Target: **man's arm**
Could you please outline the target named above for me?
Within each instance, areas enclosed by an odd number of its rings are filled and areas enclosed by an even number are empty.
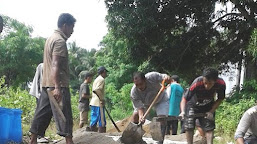
[[[52,76],[55,87],[54,92],[54,96],[58,103],[59,102],[60,102],[62,98],[61,93],[60,76],[60,68],[61,62],[63,58],[63,57],[55,55],[53,55],[52,64]]]
[[[208,112],[214,113],[219,106],[222,102],[224,99],[217,99],[214,103],[211,110]]]
[[[244,139],[243,138],[239,138],[236,140],[236,144],[244,144]]]
[[[91,98],[91,95],[86,95],[88,94],[84,93],[83,92],[82,97],[87,99]]]
[[[82,98],[87,99],[91,98],[92,96],[90,94],[89,86],[87,85],[83,85],[82,90]]]
[[[244,139],[242,138],[246,135],[245,134],[248,130],[251,124],[251,116],[249,112],[249,110],[247,110],[243,115],[237,127],[235,134],[235,138],[237,143],[240,144],[244,144]]]

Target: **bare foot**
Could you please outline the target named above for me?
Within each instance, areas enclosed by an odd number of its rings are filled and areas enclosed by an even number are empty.
[[[69,136],[64,138],[66,139],[66,144],[74,144],[73,139],[72,141],[72,137]]]
[[[32,132],[31,137],[30,144],[37,144],[37,134],[33,134]]]

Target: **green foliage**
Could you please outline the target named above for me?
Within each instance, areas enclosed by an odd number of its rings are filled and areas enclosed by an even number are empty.
[[[125,84],[118,92],[115,88],[114,84],[108,84],[106,91],[106,95],[108,102],[108,108],[111,108],[111,113],[112,117],[116,120],[120,120],[123,119],[132,114],[133,110],[132,102],[130,98],[130,91],[133,85],[132,83],[128,84]]]
[[[240,92],[234,91],[231,96],[227,99],[227,101],[233,103],[237,103],[241,101],[241,99],[249,100],[252,99],[257,100],[257,84],[256,80],[248,80],[250,81],[246,81],[243,83],[242,90]]]
[[[44,43],[45,39],[40,37],[32,38],[30,34],[34,31],[30,26],[26,26],[26,25],[8,17],[4,16],[5,26],[5,30],[1,36],[2,40],[0,42],[0,61],[1,65],[0,70],[0,76],[6,75],[5,83],[9,86],[16,87],[22,85],[20,84],[25,84],[33,78],[35,70],[38,64],[42,62],[43,57],[43,53]]]
[[[242,90],[239,92],[232,93],[232,94],[226,101],[222,103],[216,112],[216,132],[220,135],[227,135],[231,137],[233,137],[234,133],[241,118],[244,112],[251,107],[255,105],[256,105],[257,95],[256,90],[257,92],[257,84],[256,80],[252,80],[250,81],[246,81],[244,82]]]
[[[126,39],[119,38],[115,38],[111,30],[104,38],[101,43],[101,47],[102,45],[104,47],[98,51],[95,56],[96,60],[96,68],[99,66],[103,66],[107,67],[108,71],[109,71],[108,76],[106,80],[106,83],[113,83],[115,86],[115,88],[120,89],[125,83],[129,83],[132,82],[132,76],[133,72],[137,71],[137,65],[132,63],[133,60],[128,56],[128,51],[127,53],[128,48],[127,46]]]
[[[256,61],[257,53],[257,48],[256,50],[257,44],[257,29],[256,27],[252,33],[250,42],[248,46],[248,51],[252,56],[254,61],[255,59]]]
[[[36,106],[36,101],[35,97],[31,96],[26,90],[21,90],[20,88],[14,89],[12,87],[8,87],[3,83],[5,83],[5,79],[3,76],[0,80],[0,87],[1,85],[0,94],[0,105],[1,107],[12,108],[18,108],[22,110],[23,111],[22,115],[22,119],[23,123],[30,123],[31,119],[32,120]]]
[[[216,131],[220,136],[225,135],[229,135],[227,136],[233,137],[238,124],[244,112],[251,107],[255,105],[255,100],[253,99],[242,99],[237,103],[232,103],[226,102],[226,101],[222,103],[216,112]]]
[[[69,57],[70,75],[70,84],[72,89],[77,90],[79,90],[80,85],[84,80],[85,79],[81,79],[80,76],[81,72],[86,71],[92,71],[93,68],[95,64],[95,58],[94,56],[96,52],[95,48],[89,51],[85,49],[78,47],[75,42],[69,44],[68,53],[69,51]],[[77,91],[73,91],[75,92]]]
[[[198,76],[205,67],[212,66],[220,66],[223,62],[224,70],[229,62],[236,63],[244,59],[242,52],[246,50],[252,31],[257,25],[256,16],[253,14],[256,13],[256,4],[252,1],[240,1],[234,0],[230,1],[224,0],[212,1],[198,1],[168,0],[129,0],[125,1],[109,0],[105,0],[108,10],[108,14],[106,18],[109,28],[116,38],[122,39],[126,40],[127,49],[126,53],[133,59],[132,63],[141,65],[140,70],[151,69],[161,72],[166,71],[178,71],[188,79]],[[225,8],[232,5],[228,2],[233,2],[231,12],[223,10],[215,11],[215,6],[218,2],[222,2]]]

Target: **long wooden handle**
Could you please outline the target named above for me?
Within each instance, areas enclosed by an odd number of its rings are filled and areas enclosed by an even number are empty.
[[[111,121],[115,127],[118,132],[122,132],[120,130],[112,118],[109,112],[104,105],[103,107],[105,110]],[[100,98],[98,94],[94,91],[92,92],[95,93],[99,99],[100,101]]]
[[[163,80],[162,83],[162,87],[161,88],[154,99],[151,104],[148,108],[146,112],[144,113],[143,118],[144,120],[145,118],[148,114],[155,103],[159,97],[161,93],[165,90],[165,80]]]

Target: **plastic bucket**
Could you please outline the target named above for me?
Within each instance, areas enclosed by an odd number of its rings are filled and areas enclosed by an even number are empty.
[[[0,144],[4,144],[8,142],[10,129],[11,116],[13,115],[13,111],[10,111],[12,110],[6,108],[0,107]]]
[[[22,133],[21,118],[22,111],[19,109],[11,109],[11,110],[13,113],[12,117],[11,115],[11,120],[9,134],[9,138],[8,138],[9,140],[7,141],[11,142],[20,143],[22,142]]]

